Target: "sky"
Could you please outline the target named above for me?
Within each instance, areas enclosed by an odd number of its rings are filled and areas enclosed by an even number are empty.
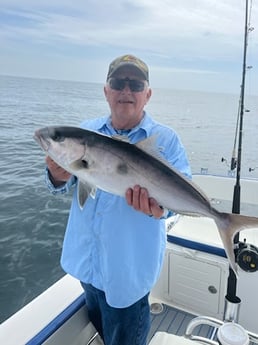
[[[148,64],[150,71],[150,82],[152,87],[163,88],[197,90],[215,92],[239,93],[242,77],[245,12],[245,0],[84,0],[0,0],[0,74],[9,75],[104,83],[109,63],[118,56],[129,53],[138,56]],[[254,30],[248,34],[247,66],[252,65],[253,69],[247,68],[246,84],[252,94],[258,94],[258,24],[258,1],[248,0],[252,7],[250,22]]]

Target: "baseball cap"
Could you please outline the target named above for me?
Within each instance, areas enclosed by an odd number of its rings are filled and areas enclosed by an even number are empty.
[[[108,72],[107,76],[107,80],[114,75],[116,71],[122,67],[126,66],[133,67],[139,71],[145,80],[149,82],[149,72],[148,67],[145,62],[144,62],[140,59],[132,55],[127,54],[119,57],[114,60],[110,63]]]

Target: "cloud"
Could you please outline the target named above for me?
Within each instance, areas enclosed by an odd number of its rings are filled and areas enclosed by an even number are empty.
[[[6,7],[2,6],[1,15],[3,31],[8,35],[8,28],[13,33],[36,37],[36,32],[41,40],[44,35],[50,40],[60,39],[73,44],[102,44],[123,45],[140,44],[145,46],[152,39],[153,45],[158,43],[158,49],[165,48],[164,41],[191,40],[195,38],[205,39],[209,36],[219,37],[221,39],[239,44],[239,35],[243,29],[240,24],[243,14],[233,1],[220,2],[208,0],[190,1],[178,1],[165,0],[161,2],[140,0],[122,1],[117,2],[105,1],[98,2],[94,1],[77,1],[73,2],[63,1],[23,1],[22,7],[17,0],[17,4],[13,0],[6,2]]]
[[[172,0],[121,0],[116,2],[108,0],[99,1],[91,0],[22,0],[1,0],[0,19],[0,42],[6,53],[13,54],[17,51],[24,56],[32,56],[40,52],[42,58],[52,58],[53,62],[59,59],[64,62],[72,58],[82,61],[105,63],[120,54],[131,52],[139,55],[153,66],[184,71],[189,70],[198,72],[205,71],[216,72],[225,70],[229,71],[238,68],[242,57],[244,20],[244,2],[237,2],[233,0],[184,0],[180,1]],[[258,53],[257,32],[253,31],[253,55]],[[258,4],[253,3],[253,22],[258,20]]]

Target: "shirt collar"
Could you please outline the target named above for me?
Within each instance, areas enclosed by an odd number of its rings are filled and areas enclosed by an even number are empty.
[[[151,129],[153,125],[153,121],[149,114],[145,111],[144,110],[144,115],[142,119],[139,124],[130,130],[126,133],[123,131],[120,133],[114,129],[111,123],[111,116],[101,118],[99,122],[98,130],[101,132],[108,132],[108,134],[112,135],[121,134],[125,134],[129,136],[130,137],[134,134],[139,132],[140,131],[144,132],[143,136],[147,138],[150,134]]]

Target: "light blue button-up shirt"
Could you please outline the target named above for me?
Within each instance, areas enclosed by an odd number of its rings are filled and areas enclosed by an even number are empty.
[[[158,220],[133,209],[127,203],[124,197],[117,196],[97,189],[95,198],[89,197],[82,210],[78,207],[77,196],[77,181],[74,176],[62,187],[54,188],[46,174],[47,184],[52,193],[65,193],[75,184],[75,189],[64,240],[61,260],[61,264],[64,270],[84,283],[88,283],[105,292],[106,298],[109,305],[120,308],[130,306],[149,292],[157,280],[161,270],[164,256],[166,242],[165,219]],[[139,125],[132,129],[127,135],[131,143],[136,143],[149,137],[155,135],[158,149],[160,153],[168,162],[187,176],[191,177],[190,169],[184,148],[176,133],[171,129],[153,120],[146,112],[144,117]],[[109,135],[117,134],[111,124],[110,116],[83,122],[81,127],[97,131]]]

